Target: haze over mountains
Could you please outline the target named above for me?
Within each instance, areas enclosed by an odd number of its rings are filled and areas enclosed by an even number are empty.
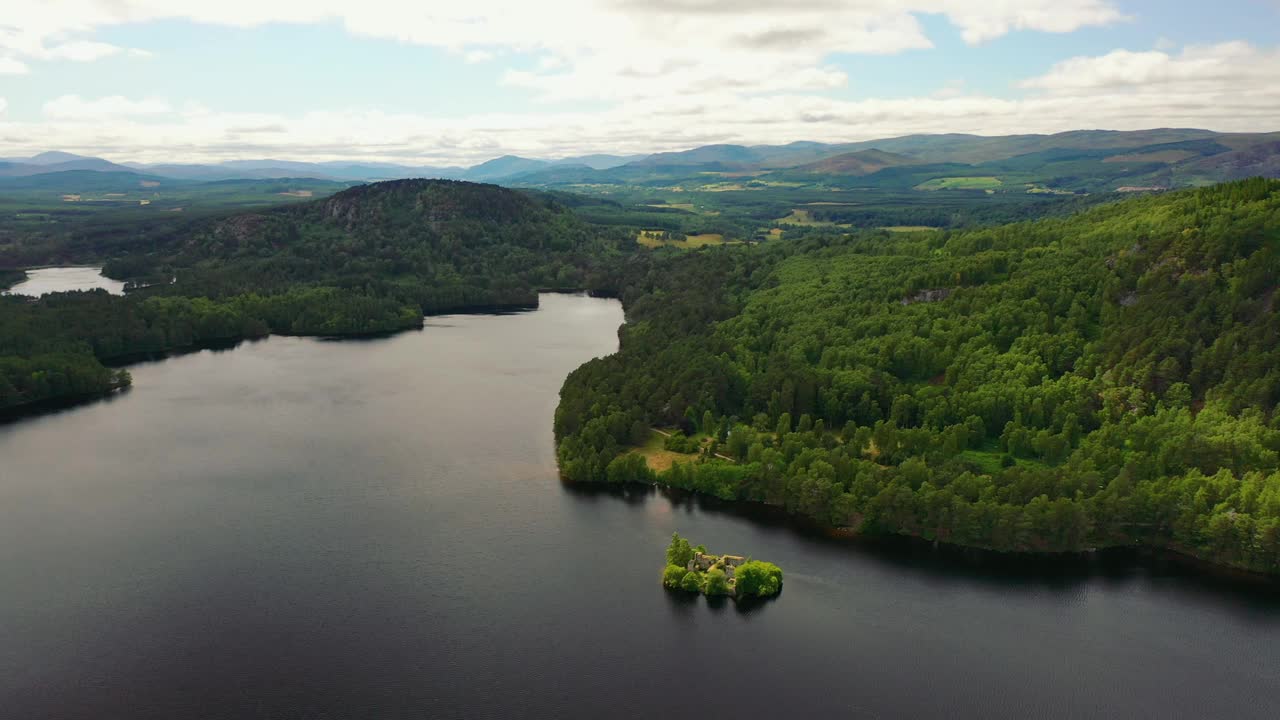
[[[683,151],[637,156],[593,155],[550,160],[505,155],[470,167],[418,166],[384,162],[337,161],[311,162],[271,159],[233,160],[215,164],[148,164],[107,160],[54,151],[23,158],[0,159],[0,186],[16,186],[12,178],[28,178],[72,171],[120,174],[119,181],[218,181],[236,179],[306,178],[351,183],[415,177],[428,177],[537,186],[612,184],[685,184],[687,189],[749,189],[750,184],[789,183],[829,183],[837,187],[914,187],[943,178],[1000,178],[1003,184],[1084,192],[1133,186],[1168,187],[1203,184],[1258,175],[1280,178],[1280,133],[1223,133],[1194,129],[1157,129],[1140,131],[1077,131],[1048,135],[1019,135],[995,137],[962,134],[916,135],[840,144],[801,141],[782,145],[707,145]],[[940,187],[966,189],[963,182]]]
[[[18,177],[76,170],[91,170],[107,172],[129,172],[175,179],[206,181],[237,179],[304,178],[344,181],[373,181],[414,177],[431,177],[485,181],[527,173],[551,167],[568,166],[600,170],[612,168],[645,157],[632,156],[593,155],[555,160],[541,160],[509,156],[502,156],[471,167],[451,166],[418,166],[385,162],[337,161],[311,162],[274,159],[232,160],[214,164],[146,163],[129,162],[115,163],[104,159],[51,150],[31,157],[0,158],[0,177]]]

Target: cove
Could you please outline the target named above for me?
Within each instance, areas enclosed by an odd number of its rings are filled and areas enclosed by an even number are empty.
[[[6,294],[25,295],[37,298],[47,293],[89,290],[101,288],[112,294],[123,295],[125,283],[102,276],[100,267],[65,266],[57,267],[34,268],[26,270],[27,278],[7,289]]]
[[[1280,713],[1280,600],[1270,586],[1242,585],[1118,554],[1065,563],[1053,558],[977,561],[911,544],[833,541],[767,508],[737,506],[659,489],[565,486],[556,471],[551,422],[563,377],[587,359],[615,351],[622,310],[615,300],[544,294],[538,309],[524,314],[431,316],[423,330],[356,342],[280,336],[133,365],[134,388],[108,399],[0,427],[0,715],[17,718],[277,718],[854,716],[859,717],[1273,717]],[[737,605],[665,592],[656,560],[676,530],[709,546],[769,559],[787,570],[783,592],[775,601]]]

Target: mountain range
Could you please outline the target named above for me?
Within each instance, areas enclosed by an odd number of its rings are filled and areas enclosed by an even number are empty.
[[[236,179],[304,178],[348,182],[425,177],[544,187],[605,184],[675,186],[688,190],[718,190],[815,183],[836,188],[881,187],[900,189],[990,189],[997,186],[1071,192],[1196,185],[1258,175],[1280,178],[1280,133],[1223,133],[1194,129],[1155,129],[1139,131],[1076,131],[1047,135],[980,136],[963,134],[915,135],[839,144],[803,141],[780,145],[707,145],[683,151],[636,156],[588,155],[551,160],[506,155],[469,167],[346,161],[306,162],[273,159],[235,160],[212,164],[120,163],[58,151],[44,152],[32,157],[0,159],[0,186],[12,184],[3,180],[77,171],[131,174],[146,178],[203,182]]]

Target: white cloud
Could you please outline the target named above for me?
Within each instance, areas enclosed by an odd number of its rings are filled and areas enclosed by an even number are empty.
[[[1236,91],[1249,92],[1266,91],[1266,85],[1275,85],[1274,79],[1280,75],[1280,51],[1259,49],[1245,42],[1229,42],[1214,45],[1186,47],[1176,55],[1158,50],[1136,52],[1120,49],[1099,57],[1075,57],[1056,64],[1045,74],[1022,82],[1019,87],[1044,90],[1061,94],[1102,89],[1133,89],[1137,91],[1165,92],[1171,87],[1186,89],[1194,88],[1211,93]]]
[[[771,92],[794,80],[813,90],[845,82],[825,68],[826,58],[837,53],[886,54],[933,46],[917,19],[921,13],[944,15],[970,43],[980,43],[1020,29],[1064,32],[1123,19],[1110,0],[856,0],[469,0],[463,3],[432,0],[411,3],[400,0],[218,0],[44,0],[18,13],[7,31],[0,30],[0,47],[36,58],[49,43],[111,25],[169,19],[243,27],[274,23],[310,24],[337,21],[352,34],[457,50],[476,63],[499,50],[536,51],[565,67],[541,67],[511,75],[508,83],[536,90],[549,99],[597,98],[602,91],[615,98],[666,98],[701,92],[706,86],[718,84],[747,92]],[[672,69],[662,82],[654,82],[645,64]]]
[[[0,75],[14,75],[27,74],[29,70],[26,64],[13,58],[5,57],[0,57]]]
[[[415,4],[377,0],[220,0],[216,3],[181,0],[49,0],[20,15],[20,27],[0,27],[0,53],[17,61],[85,40],[96,28],[171,17],[219,25],[250,26],[270,22],[339,23],[353,34],[444,48],[469,61],[501,60],[518,53],[528,62],[501,75],[502,86],[524,89],[549,102],[588,99],[599,111],[500,113],[447,117],[355,109],[285,113],[229,113],[186,99],[63,96],[46,104],[42,122],[0,122],[0,155],[57,148],[141,161],[205,161],[259,156],[323,159],[382,159],[434,164],[473,163],[506,153],[551,157],[597,152],[626,154],[681,149],[709,143],[782,143],[797,140],[848,141],[926,132],[1019,133],[1091,128],[1136,129],[1157,126],[1195,126],[1227,131],[1280,130],[1280,66],[1276,49],[1238,43],[1136,52],[1126,50],[1066,60],[1021,83],[1015,99],[985,96],[959,81],[949,82],[930,97],[835,99],[830,91],[851,81],[832,61],[841,53],[892,53],[931,46],[917,15],[939,12],[974,44],[1020,29],[1062,32],[1124,20],[1111,3],[1103,0],[811,0],[519,0],[422,0]]]
[[[67,60],[79,62],[88,62],[121,53],[123,48],[105,43],[79,40],[68,42],[46,49],[39,57],[50,60]]]
[[[166,101],[155,99],[131,100],[122,96],[110,96],[92,100],[84,99],[77,95],[65,95],[48,102],[42,108],[45,116],[55,120],[74,121],[100,120],[136,116],[159,115],[171,113],[172,109]]]
[[[989,41],[1015,30],[1037,30],[1049,32],[1070,32],[1084,27],[1110,24],[1127,19],[1112,3],[1104,0],[1082,0],[1078,2],[1053,3],[1049,2],[1024,2],[1020,0],[949,0],[935,4],[941,6],[951,21],[960,28],[965,41],[974,44]]]
[[[1109,84],[1039,92],[1018,100],[949,92],[940,97],[846,100],[803,94],[689,96],[654,109],[647,100],[622,100],[609,109],[588,112],[492,113],[453,118],[362,110],[275,114],[226,113],[188,102],[170,113],[171,104],[157,100],[61,98],[45,108],[48,118],[41,122],[0,122],[0,156],[57,148],[127,160],[156,161],[209,161],[245,157],[274,157],[308,159],[378,159],[430,164],[476,163],[506,153],[553,158],[596,151],[621,154],[674,150],[710,143],[784,143],[799,139],[838,142],[930,132],[966,132],[987,135],[1060,131],[1085,128],[1136,129],[1165,126],[1200,127],[1224,131],[1280,130],[1280,88],[1275,84],[1225,85],[1210,93],[1198,79],[1162,83],[1157,90]]]
[[[0,98],[0,114],[3,114],[7,107],[7,102],[4,98]]]

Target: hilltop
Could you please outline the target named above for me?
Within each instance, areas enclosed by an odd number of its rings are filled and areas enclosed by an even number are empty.
[[[302,283],[368,287],[429,312],[480,305],[524,304],[535,302],[538,287],[583,287],[588,266],[608,255],[607,247],[615,244],[546,195],[463,181],[414,179],[389,181],[352,187],[325,198],[199,221],[158,239],[144,252],[131,252],[108,263],[108,271],[126,278],[177,275],[178,283],[216,294],[274,288]]]
[[[798,166],[794,169],[799,172],[821,174],[859,176],[871,174],[887,168],[906,165],[921,164],[920,160],[906,156],[875,149],[869,149],[839,155],[816,162]]]

